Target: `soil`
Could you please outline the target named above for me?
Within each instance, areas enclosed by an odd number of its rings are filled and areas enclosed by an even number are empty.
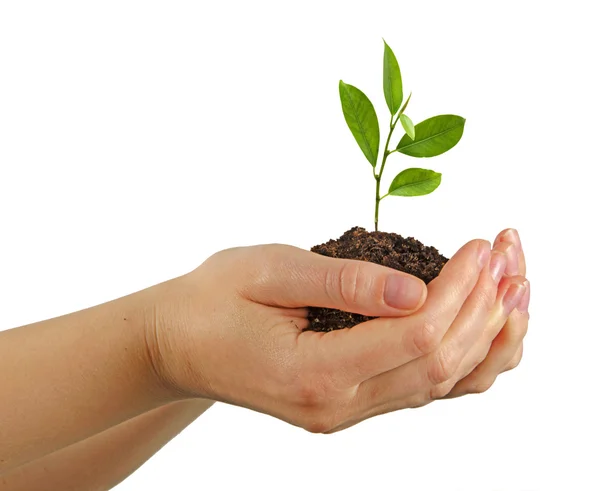
[[[339,239],[331,240],[323,244],[312,247],[310,251],[329,257],[360,260],[372,262],[414,275],[428,283],[437,276],[448,259],[439,253],[437,249],[430,246],[426,246],[419,241],[411,237],[405,238],[395,233],[377,232],[367,232],[364,228],[354,227],[343,234]],[[309,325],[306,330],[326,332],[339,329],[348,328],[374,318],[358,314],[350,313],[334,309],[309,307],[308,312]]]

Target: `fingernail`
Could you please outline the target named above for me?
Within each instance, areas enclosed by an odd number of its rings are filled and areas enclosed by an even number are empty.
[[[421,280],[413,276],[407,275],[392,275],[387,278],[384,293],[384,300],[387,305],[397,309],[406,309],[408,310],[416,308],[419,304],[423,295],[425,286]]]
[[[513,243],[512,242],[505,252],[507,258],[506,273],[508,275],[514,275],[518,274],[518,255],[517,246]]]
[[[523,250],[522,249],[522,245],[520,239],[520,237],[517,230],[511,228],[506,231],[502,236],[511,242],[516,245],[517,251]]]
[[[494,250],[505,254],[507,262],[505,273],[510,276],[518,274],[518,253],[515,245],[511,242],[503,240],[496,244]]]
[[[530,283],[527,279],[523,284],[525,285],[526,290],[522,297],[517,306],[517,310],[518,310],[523,313],[525,313],[528,311],[528,307],[530,302]]]
[[[506,255],[500,252],[493,251],[491,255],[490,264],[489,268],[491,277],[496,284],[498,284],[503,275],[507,265],[507,260]]]
[[[503,298],[503,305],[507,312],[511,312],[517,305],[522,298],[525,292],[526,288],[523,283],[517,283],[511,285],[507,290]]]
[[[490,257],[491,251],[491,244],[487,241],[481,241],[479,247],[478,255],[478,259],[479,269],[483,268],[488,261]]]

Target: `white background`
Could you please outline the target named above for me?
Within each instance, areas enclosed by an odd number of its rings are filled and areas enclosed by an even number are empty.
[[[414,91],[407,113],[417,122],[436,114],[457,113],[468,119],[461,143],[445,155],[426,161],[398,155],[390,156],[384,186],[402,167],[421,165],[444,173],[442,186],[431,196],[413,199],[387,198],[381,206],[381,229],[414,236],[449,255],[470,238],[489,238],[507,226],[519,228],[527,255],[532,286],[531,323],[521,367],[501,377],[488,393],[379,417],[333,436],[313,435],[263,415],[224,405],[213,407],[118,488],[119,490],[280,489],[532,490],[600,489],[598,470],[598,347],[597,168],[599,91],[597,22],[592,1],[416,2],[113,1],[93,2],[33,2],[8,0],[0,4],[0,330],[92,306],[189,271],[215,251],[235,245],[280,242],[307,248],[340,235],[354,224],[372,228],[374,182],[371,171],[344,122],[336,89],[340,77],[369,94],[382,118],[388,118],[381,87],[382,37],[393,47],[402,68],[405,92]]]

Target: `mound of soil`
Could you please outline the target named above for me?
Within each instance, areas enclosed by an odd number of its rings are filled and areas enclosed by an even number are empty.
[[[448,259],[439,253],[437,249],[430,246],[426,246],[419,241],[411,237],[405,238],[398,234],[382,232],[367,232],[364,228],[354,227],[343,234],[339,239],[331,240],[323,244],[312,247],[310,251],[329,257],[360,260],[372,262],[414,275],[428,283],[437,276]],[[327,332],[338,329],[348,328],[374,318],[366,316],[333,309],[310,307],[308,315],[309,325],[306,330]]]

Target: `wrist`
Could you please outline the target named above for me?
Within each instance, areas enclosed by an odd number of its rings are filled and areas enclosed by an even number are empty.
[[[177,299],[182,295],[179,286],[180,278],[174,278],[139,292],[138,308],[142,326],[141,332],[142,336],[140,341],[148,371],[159,393],[170,402],[193,398],[195,395],[184,389],[180,379],[177,375],[178,369],[172,365],[180,358],[172,355],[174,348],[177,344],[173,338],[178,335],[178,323],[172,318],[180,314],[177,307]]]

